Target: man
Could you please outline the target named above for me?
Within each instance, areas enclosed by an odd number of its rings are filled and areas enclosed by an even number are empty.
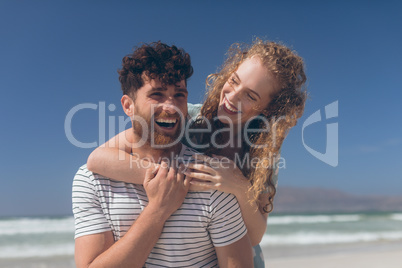
[[[189,181],[182,174],[178,174],[172,161],[178,157],[185,158],[194,152],[177,141],[183,126],[181,118],[187,114],[187,96],[186,81],[193,73],[189,55],[182,50],[157,42],[137,48],[133,54],[123,59],[123,67],[119,73],[124,95],[121,102],[125,113],[131,118],[133,127],[132,152],[140,157],[156,160],[165,159],[157,169],[147,171],[143,186],[115,181],[92,173],[84,165],[75,175],[73,187],[73,209],[76,221],[76,238],[75,255],[77,267],[156,267],[160,266],[179,267],[252,267],[251,247],[236,198],[232,195],[214,191],[194,192],[189,190]]]

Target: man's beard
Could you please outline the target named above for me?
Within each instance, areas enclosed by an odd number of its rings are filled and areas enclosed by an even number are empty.
[[[135,134],[142,138],[146,138],[147,143],[151,145],[159,146],[164,146],[161,148],[167,148],[165,145],[171,144],[172,146],[176,145],[180,136],[181,132],[182,122],[182,118],[177,113],[173,115],[165,112],[156,113],[150,118],[142,115],[140,111],[135,111],[135,115],[132,121],[133,129]],[[167,118],[165,117],[173,118],[177,118],[178,120],[175,132],[171,134],[165,133],[158,129],[155,125],[155,118]],[[146,137],[143,137],[144,133],[144,127],[146,132]],[[141,121],[146,124],[143,126],[140,122]]]

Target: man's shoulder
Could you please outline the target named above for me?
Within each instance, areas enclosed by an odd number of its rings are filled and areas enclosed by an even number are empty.
[[[90,180],[93,180],[94,176],[94,173],[87,168],[87,164],[85,164],[80,167],[79,168],[76,173],[74,178],[76,181],[76,179],[81,177],[86,178]]]
[[[218,190],[211,189],[209,190],[204,190],[198,191],[200,190],[191,191],[191,189],[186,197],[186,198],[204,200],[204,201],[212,211],[220,208],[228,206],[228,207],[237,206],[238,202],[235,196],[235,195],[228,193],[218,191]]]
[[[96,191],[99,193],[107,193],[106,195],[113,192],[130,192],[139,190],[143,192],[143,186],[141,185],[134,184],[121,181],[114,180],[110,178],[101,175],[88,170],[87,165],[85,164],[79,168],[76,174],[73,181],[73,187],[83,187],[87,189],[91,189]]]
[[[237,199],[236,199],[235,195],[231,194],[232,193],[227,193],[216,190],[211,190],[210,193],[210,198],[212,203],[217,202],[223,202],[228,203],[233,202],[237,203]]]
[[[87,164],[85,164],[80,167],[79,168],[75,175],[74,180],[80,180],[93,181],[91,182],[98,180],[110,180],[110,179],[99,174],[95,173],[94,173],[87,168]]]

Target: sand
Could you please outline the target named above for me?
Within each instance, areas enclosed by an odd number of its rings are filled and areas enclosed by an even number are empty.
[[[402,268],[402,241],[386,242],[364,243],[305,246],[291,246],[271,247],[267,246],[263,247],[266,265],[267,268],[341,268]],[[38,258],[16,259],[4,259],[0,260],[0,268],[71,268],[75,267],[73,256],[66,256],[64,257]]]
[[[337,244],[333,245],[292,247],[271,248],[267,247],[263,248],[265,259],[266,267],[271,268],[321,268],[333,268],[337,267],[348,268],[358,268],[362,267],[367,268],[402,268],[402,241],[397,242],[367,243],[345,244]]]
[[[42,257],[35,258],[15,259],[0,259],[0,267],[3,268],[75,268],[74,256],[61,256],[59,257],[48,257],[50,258]]]
[[[344,268],[349,267],[358,268],[362,267],[367,268],[402,268],[402,251],[395,251],[372,253],[358,253],[335,255],[318,256],[306,257],[290,258],[287,260],[279,259],[270,261],[266,260],[267,264],[266,267],[273,268],[291,268],[295,267],[300,268],[306,267],[311,268],[335,268],[342,267]]]

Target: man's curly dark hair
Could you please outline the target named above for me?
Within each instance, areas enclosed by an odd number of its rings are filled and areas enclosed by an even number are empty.
[[[144,44],[136,48],[133,53],[123,58],[122,63],[122,69],[118,71],[123,94],[134,97],[137,90],[143,86],[144,82],[142,75],[145,74],[148,78],[153,79],[160,78],[162,85],[172,85],[184,79],[187,83],[187,79],[193,74],[193,68],[191,64],[191,60],[189,54],[182,49],[178,48],[175,45],[169,46],[159,41],[148,44]]]

